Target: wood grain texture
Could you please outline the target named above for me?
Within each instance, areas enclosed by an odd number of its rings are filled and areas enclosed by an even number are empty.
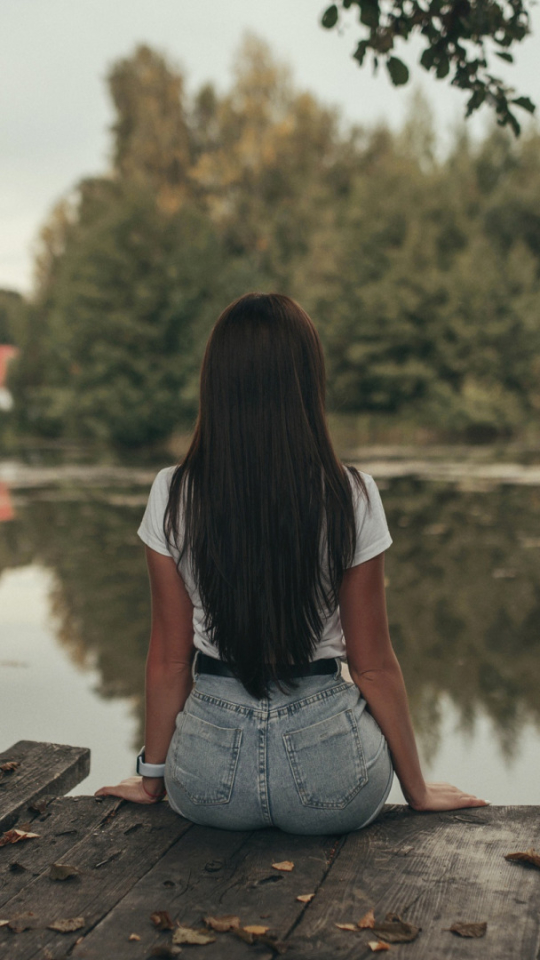
[[[10,760],[18,761],[19,765],[12,773],[4,774],[0,780],[0,832],[10,829],[31,801],[48,795],[61,796],[85,779],[90,770],[90,749],[31,741],[19,741],[9,749],[0,753],[0,764]]]
[[[100,960],[104,957],[113,957],[117,960],[146,958],[156,944],[170,942],[171,932],[157,932],[148,918],[153,910],[167,910],[172,918],[184,925],[201,927],[204,916],[229,914],[238,915],[243,925],[258,924],[269,927],[269,933],[282,940],[298,920],[306,906],[295,899],[299,893],[314,892],[324,878],[337,843],[336,838],[290,836],[275,830],[264,830],[250,834],[236,833],[193,827],[136,885],[108,916],[74,950],[73,957],[79,960]],[[244,960],[249,956],[271,956],[271,951],[248,945],[231,933],[216,935],[216,942],[203,947],[205,960]],[[280,873],[272,868],[272,863],[291,859],[296,866],[291,873]],[[142,939],[138,942],[128,942],[129,933],[137,933]]]
[[[46,957],[45,948],[49,948],[53,956],[65,954],[85,931],[94,927],[182,835],[191,828],[191,824],[173,812],[166,803],[147,806],[127,804],[112,798],[107,798],[101,803],[103,814],[100,824],[87,831],[84,837],[64,852],[62,859],[80,871],[79,877],[63,881],[53,881],[49,876],[49,865],[26,887],[2,906],[2,917],[9,919],[26,912],[33,912],[40,928],[15,935],[6,927],[0,929],[0,957],[10,960],[29,960]],[[85,929],[69,934],[56,933],[45,928],[53,921],[81,916],[85,918]]]
[[[42,814],[38,814],[27,807],[21,812],[16,827],[26,821],[31,822],[31,830],[39,834],[38,840],[25,841],[0,848],[0,915],[4,915],[2,909],[3,905],[19,893],[54,862],[63,861],[69,854],[69,850],[90,831],[97,828],[106,815],[102,803],[97,802],[93,797],[73,797],[69,798],[53,799]]]
[[[366,942],[374,936],[368,931],[350,933],[336,929],[335,922],[355,922],[373,906],[377,920],[392,912],[423,929],[415,943],[392,946],[392,957],[414,956],[414,960],[466,960],[470,957],[479,960],[536,960],[539,946],[539,925],[540,871],[504,861],[505,852],[540,844],[540,811],[538,807],[491,807],[437,814],[416,814],[403,807],[388,808],[381,820],[363,832],[349,835],[316,897],[311,902],[290,939],[287,960],[305,960],[325,955],[350,960],[372,956]],[[487,935],[479,940],[465,940],[445,930],[455,921],[488,921]]]

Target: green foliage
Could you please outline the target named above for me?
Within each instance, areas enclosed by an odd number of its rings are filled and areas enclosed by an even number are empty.
[[[17,344],[20,336],[22,322],[22,317],[24,310],[24,302],[22,297],[18,292],[10,290],[0,290],[0,344]]]
[[[512,63],[514,58],[507,50],[515,43],[519,43],[530,33],[529,0],[498,0],[429,0],[428,4],[415,0],[341,0],[342,12],[358,7],[360,23],[368,27],[369,35],[360,41],[353,56],[362,67],[367,51],[371,52],[375,70],[381,57],[385,59],[390,79],[395,86],[407,83],[409,76],[408,68],[401,60],[391,55],[397,40],[407,40],[413,36],[419,36],[425,45],[419,63],[439,79],[449,76],[452,85],[470,92],[466,113],[467,118],[485,102],[493,109],[500,125],[509,125],[517,137],[520,132],[520,125],[511,107],[516,106],[532,113],[536,107],[528,97],[513,97],[515,90],[491,72],[488,45],[492,44],[500,48],[493,51],[501,60]],[[322,15],[321,25],[330,30],[340,24],[340,9],[333,3]]]
[[[248,37],[241,48],[231,89],[221,96],[208,84],[184,104],[182,77],[145,46],[113,68],[109,78],[118,114],[114,127],[114,173],[85,180],[54,211],[42,230],[36,263],[36,291],[18,315],[16,340],[22,351],[10,367],[9,384],[15,398],[13,416],[19,431],[55,438],[90,438],[102,443],[133,447],[159,443],[195,417],[199,364],[210,327],[225,304],[250,289],[280,290],[295,296],[311,313],[321,333],[328,358],[330,408],[379,416],[398,415],[449,435],[479,439],[506,436],[535,421],[540,410],[540,136],[533,131],[517,143],[497,127],[474,149],[461,129],[446,160],[439,162],[429,107],[417,96],[402,131],[346,129],[330,110],[295,89],[289,73],[256,38]]]

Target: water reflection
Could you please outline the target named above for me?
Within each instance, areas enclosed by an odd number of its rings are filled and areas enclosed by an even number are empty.
[[[449,698],[463,728],[470,729],[478,713],[490,717],[504,753],[509,756],[525,723],[540,721],[540,700],[537,693],[540,608],[540,489],[504,486],[483,492],[459,489],[454,485],[400,479],[381,486],[394,543],[387,556],[388,596],[392,636],[405,674],[413,717],[428,759],[437,752],[441,727],[441,701]],[[139,723],[133,746],[141,742],[143,678],[149,626],[149,599],[143,549],[135,534],[146,499],[146,490],[90,490],[58,488],[15,497],[15,517],[0,527],[0,570],[37,563],[53,571],[52,603],[57,623],[58,640],[77,664],[93,666],[102,698],[129,697],[135,702]]]

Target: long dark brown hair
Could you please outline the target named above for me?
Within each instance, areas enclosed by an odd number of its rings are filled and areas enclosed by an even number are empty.
[[[345,467],[337,460],[328,432],[325,414],[325,370],[321,343],[311,319],[295,301],[284,295],[249,293],[227,307],[216,322],[207,345],[201,370],[199,415],[189,451],[173,474],[164,522],[166,537],[180,550],[180,556],[189,555],[206,618],[206,627],[219,654],[253,697],[266,696],[269,682],[279,677],[287,681],[291,665],[307,665],[322,634],[325,617],[336,608],[343,574],[354,554],[356,540],[352,484],[356,483],[367,498],[367,492],[358,471]]]

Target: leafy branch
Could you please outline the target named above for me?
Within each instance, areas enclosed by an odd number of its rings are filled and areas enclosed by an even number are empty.
[[[420,58],[421,65],[441,80],[449,76],[451,85],[470,91],[466,112],[467,118],[484,103],[494,109],[499,126],[509,125],[517,137],[520,132],[520,125],[513,111],[516,106],[532,114],[536,105],[526,96],[514,96],[515,90],[491,72],[488,57],[496,56],[510,64],[514,60],[509,50],[514,43],[521,42],[530,32],[530,18],[527,4],[531,0],[430,0],[424,3],[417,0],[341,0],[340,8],[333,2],[322,15],[322,26],[330,30],[337,25],[344,11],[358,6],[360,22],[369,33],[359,41],[353,56],[362,67],[367,55],[371,55],[375,71],[381,58],[385,63],[392,83],[397,86],[406,84],[409,78],[409,70],[405,63],[393,54],[396,39],[419,35],[425,40],[425,48]],[[487,49],[488,43],[493,43],[497,49]]]

